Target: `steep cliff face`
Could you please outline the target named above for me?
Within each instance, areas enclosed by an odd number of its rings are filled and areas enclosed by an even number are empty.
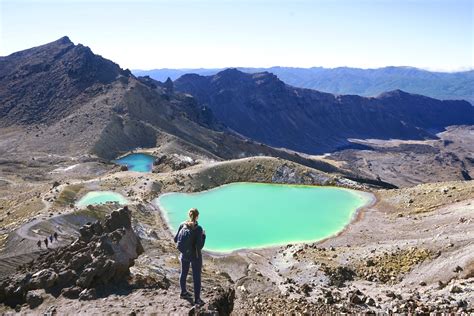
[[[211,108],[216,117],[232,129],[241,134],[276,147],[284,147],[308,153],[320,153],[334,150],[348,143],[348,138],[411,139],[422,139],[434,137],[427,129],[459,124],[474,124],[474,108],[466,101],[441,101],[418,95],[413,95],[400,91],[387,92],[376,98],[368,98],[351,95],[333,95],[312,90],[295,88],[285,84],[274,75],[266,72],[253,74],[247,74],[234,69],[228,69],[213,76],[185,75],[175,81],[175,88],[180,91],[192,94],[202,103]]]
[[[441,129],[450,125],[470,125],[474,124],[474,107],[465,101],[455,100],[439,100],[420,95],[411,94],[400,90],[396,90],[380,94],[376,99],[382,103],[385,110],[391,112],[396,117],[403,121],[418,127],[429,129]]]

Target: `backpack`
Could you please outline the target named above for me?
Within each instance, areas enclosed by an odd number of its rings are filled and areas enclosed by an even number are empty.
[[[192,257],[194,248],[195,238],[193,238],[195,229],[190,229],[187,225],[183,225],[183,226],[180,231],[177,238],[177,246],[178,250],[182,253],[184,257],[188,257],[186,258]]]

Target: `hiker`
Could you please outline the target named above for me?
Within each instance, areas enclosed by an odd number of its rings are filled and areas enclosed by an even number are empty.
[[[53,235],[55,240],[58,241],[58,233],[56,232],[55,231]]]
[[[188,213],[189,219],[181,224],[173,240],[177,243],[177,247],[180,252],[181,271],[180,278],[180,283],[181,291],[180,298],[187,299],[191,298],[191,294],[186,290],[186,279],[191,265],[192,269],[194,289],[194,304],[200,306],[204,304],[200,297],[201,286],[202,255],[201,250],[204,246],[206,237],[205,232],[202,227],[198,225],[199,211],[195,208],[191,208]]]
[[[48,239],[47,236],[44,240],[44,242],[46,246],[47,249],[48,247]]]
[[[49,237],[50,242],[52,243],[53,241],[53,237],[52,233]]]
[[[41,247],[41,242],[42,244],[41,240],[38,240],[37,245],[40,249]]]

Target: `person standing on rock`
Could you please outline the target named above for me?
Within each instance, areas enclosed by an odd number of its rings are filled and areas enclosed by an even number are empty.
[[[42,244],[41,240],[38,240],[37,245],[40,249],[41,247],[41,242]]]
[[[56,232],[55,231],[53,235],[56,242],[57,240],[58,242],[58,233]]]
[[[205,303],[200,299],[201,285],[202,255],[201,251],[204,246],[206,237],[205,231],[198,223],[199,211],[195,208],[191,208],[188,213],[189,219],[180,225],[174,239],[181,254],[180,255],[181,268],[180,281],[181,292],[180,297],[186,299],[191,298],[191,294],[186,290],[186,281],[190,266],[191,265],[192,269],[194,289],[194,303],[197,305],[202,305]]]
[[[47,236],[44,240],[44,242],[46,246],[47,249],[48,247],[48,239]]]

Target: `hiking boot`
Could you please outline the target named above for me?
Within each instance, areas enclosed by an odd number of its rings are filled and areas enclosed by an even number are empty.
[[[203,300],[199,299],[195,301],[195,305],[198,306],[203,306],[205,303]]]
[[[188,292],[184,292],[186,293],[181,293],[180,296],[181,299],[188,299],[192,297],[190,293]]]

